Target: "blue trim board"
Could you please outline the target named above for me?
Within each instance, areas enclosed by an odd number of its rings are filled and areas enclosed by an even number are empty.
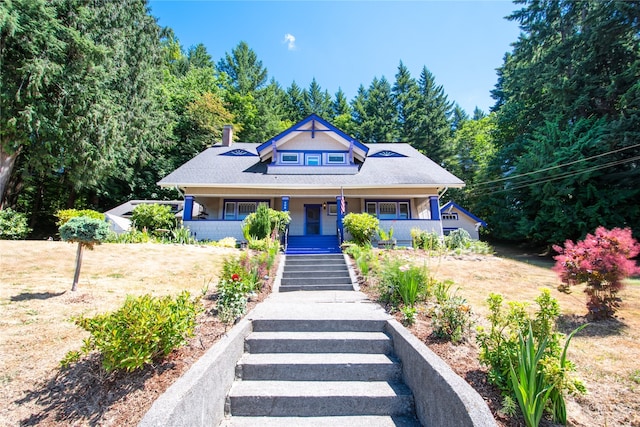
[[[449,202],[442,206],[440,210],[441,213],[445,213],[448,209],[452,207],[455,208],[462,213],[466,215],[472,219],[477,222],[480,222],[483,227],[487,226],[486,222],[465,209],[453,201],[449,201]]]
[[[321,130],[314,129],[310,130],[304,129],[298,129],[311,121],[314,128],[316,121],[328,128],[325,132],[333,132],[337,134],[348,141],[353,142],[355,145],[366,153],[369,151],[369,148],[352,137],[348,135],[325,120],[315,114],[312,114],[301,121],[267,141],[257,147],[256,151],[259,153],[268,148],[272,147],[273,142],[276,142],[289,134],[293,132],[312,131],[316,132]]]

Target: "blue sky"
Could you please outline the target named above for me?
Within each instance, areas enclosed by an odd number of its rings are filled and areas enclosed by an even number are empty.
[[[497,80],[496,69],[501,65],[505,53],[511,50],[510,44],[516,41],[519,31],[517,24],[503,19],[518,7],[509,1],[344,1],[232,1],[196,1],[156,0],[150,2],[151,14],[158,18],[159,25],[171,27],[185,48],[203,42],[215,62],[236,47],[240,41],[245,41],[267,68],[269,75],[287,89],[294,80],[301,88],[308,88],[313,78],[333,96],[341,87],[350,101],[356,95],[359,85],[369,86],[374,77],[386,77],[392,85],[401,59],[416,79],[425,65],[435,77],[437,84],[442,85],[449,99],[456,102],[470,114],[477,105],[486,112],[493,104],[490,94]]]

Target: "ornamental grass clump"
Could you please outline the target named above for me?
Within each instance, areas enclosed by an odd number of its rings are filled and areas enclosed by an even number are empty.
[[[633,238],[631,229],[627,228],[623,229],[617,228],[609,230],[603,227],[598,227],[594,234],[587,234],[584,240],[575,243],[570,240],[565,241],[564,248],[556,245],[552,248],[560,254],[554,257],[556,263],[553,269],[559,276],[563,283],[561,290],[567,290],[572,286],[586,283],[587,305],[590,318],[594,320],[604,319],[613,317],[620,306],[621,300],[618,296],[618,292],[623,288],[623,280],[631,275],[640,274],[640,270],[632,259],[640,253],[640,244]]]

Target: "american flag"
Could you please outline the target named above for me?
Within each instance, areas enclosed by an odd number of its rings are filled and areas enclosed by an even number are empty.
[[[341,203],[340,207],[341,213],[342,214],[344,215],[346,212],[346,204],[344,196],[343,190],[341,187]]]

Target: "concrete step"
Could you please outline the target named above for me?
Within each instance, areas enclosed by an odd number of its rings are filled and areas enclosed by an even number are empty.
[[[251,354],[245,353],[236,367],[236,377],[245,381],[249,380],[304,381],[380,381],[401,382],[401,365],[384,354],[325,353],[269,353]]]
[[[330,264],[308,263],[300,264],[285,265],[283,272],[297,272],[301,271],[305,272],[312,271],[335,271],[348,272],[348,268],[345,263],[337,264]]]
[[[286,267],[281,278],[286,279],[291,279],[315,277],[333,278],[336,277],[350,277],[348,270],[346,267],[342,269],[318,270],[314,265],[307,270],[301,271],[289,271]]]
[[[367,415],[411,416],[413,409],[413,396],[406,385],[377,381],[370,382],[320,381],[236,381],[232,386],[227,399],[229,414],[233,416],[293,416],[297,417]]]
[[[289,319],[285,318],[283,319],[254,319],[252,322],[254,332],[380,332],[384,331],[386,320],[382,319]]]
[[[420,423],[413,417],[391,416],[332,416],[327,417],[229,417],[222,422],[221,427],[253,427],[257,426],[272,427],[376,427],[420,427]]]
[[[352,285],[350,276],[347,274],[340,277],[319,277],[310,275],[306,277],[290,278],[281,278],[281,286],[288,285],[296,285],[300,286],[315,285],[334,284],[345,285]]]
[[[391,354],[392,350],[392,340],[382,332],[253,332],[245,339],[245,351],[252,353],[332,353]]]
[[[279,288],[279,292],[306,291],[352,291],[354,287],[350,284],[328,284],[324,283],[322,284],[300,285],[301,284],[287,285],[281,285]]]

